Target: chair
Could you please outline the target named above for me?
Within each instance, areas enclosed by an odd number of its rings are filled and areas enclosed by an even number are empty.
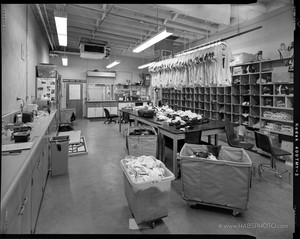
[[[290,182],[290,174],[288,170],[284,168],[277,165],[276,164],[276,159],[280,156],[284,156],[291,155],[291,153],[281,149],[281,148],[276,147],[272,146],[269,136],[265,134],[255,131],[255,139],[257,148],[258,148],[270,154],[270,163],[263,163],[259,164],[258,168],[260,179],[261,177],[261,173],[265,170],[267,170],[275,173],[275,176],[279,177],[280,179],[282,178],[282,174],[287,173],[289,173],[289,184]]]
[[[185,137],[184,142],[186,143],[193,144],[212,145],[207,142],[201,140],[202,132],[203,131],[188,132],[187,130],[185,133]]]
[[[104,123],[108,122],[108,124],[112,122],[115,122],[116,124],[116,120],[114,120],[114,118],[118,118],[119,116],[115,114],[109,114],[111,113],[107,110],[109,109],[104,108],[105,115],[106,119],[104,122]]]
[[[226,136],[228,145],[232,147],[238,148],[242,148],[248,150],[252,149],[254,146],[254,144],[245,142],[241,140],[237,139],[236,140],[234,129],[232,124],[231,123],[227,123],[225,126]],[[257,175],[256,174],[255,170],[255,166],[253,164],[252,168],[253,176]],[[252,183],[252,178],[251,181]]]
[[[232,147],[241,148],[248,150],[253,148],[255,144],[244,142],[241,140],[235,138],[235,134],[234,132],[233,125],[231,124],[226,124],[225,128],[227,140],[228,145]]]

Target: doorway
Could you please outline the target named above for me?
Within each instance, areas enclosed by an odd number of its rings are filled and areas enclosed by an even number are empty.
[[[81,83],[66,83],[66,108],[75,108],[76,110],[76,118],[82,118],[83,116],[83,84]]]

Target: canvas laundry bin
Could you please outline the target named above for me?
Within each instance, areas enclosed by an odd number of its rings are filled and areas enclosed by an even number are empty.
[[[129,155],[138,156],[146,155],[150,155],[156,157],[157,157],[157,143],[158,137],[154,127],[130,127],[128,131],[126,141]],[[129,135],[136,129],[144,129],[152,131],[155,135]]]
[[[196,203],[222,207],[232,209],[234,215],[238,214],[240,211],[248,209],[249,195],[249,191],[251,179],[251,172],[252,162],[245,150],[241,148],[237,148],[222,146],[220,150],[218,160],[213,160],[197,157],[190,157],[196,152],[207,152],[207,145],[185,144],[181,150],[179,156],[181,164],[181,174],[183,197],[186,201]]]
[[[168,216],[168,209],[170,197],[171,181],[175,179],[174,174],[166,168],[162,162],[161,167],[165,169],[166,175],[161,181],[154,181],[136,182],[132,179],[127,170],[124,159],[120,161],[123,172],[124,178],[124,188],[125,196],[127,200],[129,207],[138,225],[139,224],[145,222],[153,222],[158,219]]]

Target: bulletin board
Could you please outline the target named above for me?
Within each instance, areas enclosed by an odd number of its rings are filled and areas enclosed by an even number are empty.
[[[37,94],[36,98],[42,100],[48,100],[55,101],[55,97],[56,89],[55,82],[56,78],[37,78]]]

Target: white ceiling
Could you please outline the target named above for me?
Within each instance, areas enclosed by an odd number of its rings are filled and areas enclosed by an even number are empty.
[[[293,0],[259,0],[253,4],[225,4],[220,5],[186,4],[94,4],[31,4],[34,13],[42,31],[49,44],[49,50],[54,52],[67,51],[65,52],[79,53],[79,46],[80,42],[86,42],[103,44],[107,44],[111,49],[111,54],[137,57],[142,58],[151,58],[154,54],[154,47],[150,48],[140,53],[133,53],[132,49],[146,39],[148,39],[158,31],[164,28],[173,31],[173,35],[169,37],[174,47],[181,47],[185,44],[193,42],[214,34],[216,32],[285,6],[293,4]],[[56,30],[54,19],[54,11],[62,11],[67,13],[68,23],[68,45],[66,48],[58,45]]]

